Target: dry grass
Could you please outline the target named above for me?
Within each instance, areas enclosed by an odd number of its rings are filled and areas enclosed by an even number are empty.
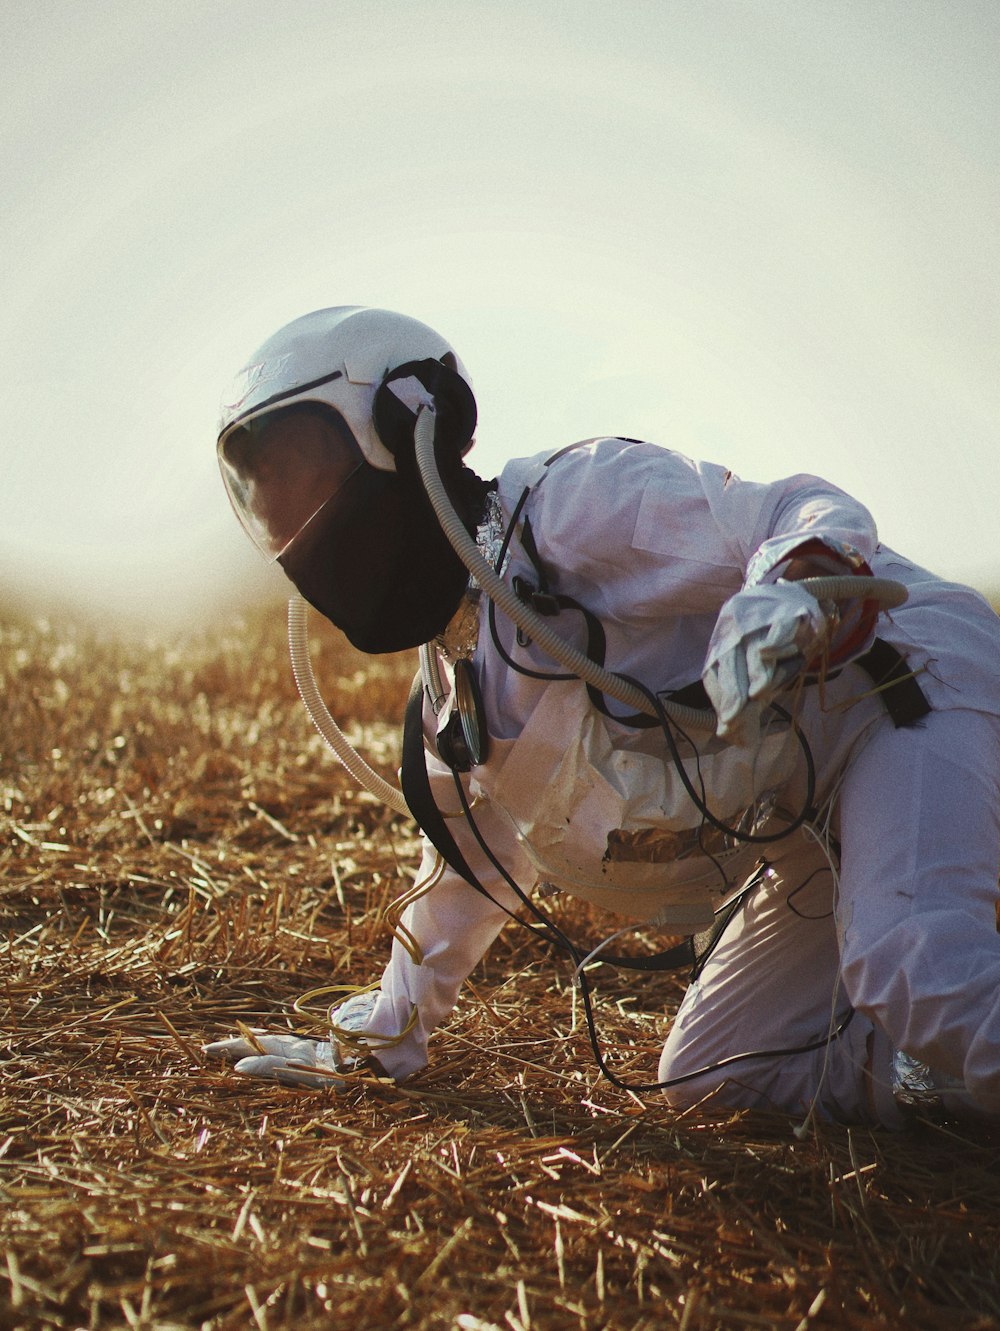
[[[413,861],[413,830],[356,792],[322,750],[293,696],[279,615],[171,644],[110,641],[82,628],[7,621],[2,628],[2,804],[0,973],[5,1010],[0,1089],[0,1325],[6,1328],[445,1328],[469,1331],[586,1328],[838,1327],[1000,1327],[1000,1164],[995,1137],[926,1125],[900,1137],[824,1126],[798,1142],[784,1119],[673,1113],[656,1100],[629,1097],[597,1077],[561,963],[512,927],[504,933],[435,1046],[433,1069],[401,1087],[366,1081],[341,1094],[298,1092],[244,1080],[203,1061],[197,1046],[246,1022],[285,1026],[293,997],[315,985],[377,976],[387,946],[375,917]],[[326,688],[339,714],[357,717],[367,752],[387,775],[394,769],[399,715],[411,662],[361,677],[358,662],[323,639]],[[601,976],[600,1023],[619,1070],[649,1077],[679,982]],[[580,934],[593,928],[586,910],[569,908],[563,918]]]

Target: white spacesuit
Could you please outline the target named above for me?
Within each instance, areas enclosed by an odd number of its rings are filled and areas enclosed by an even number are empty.
[[[585,604],[600,620],[616,670],[670,691],[699,678],[721,606],[741,587],[749,564],[763,577],[791,535],[850,545],[873,567],[909,587],[909,601],[879,623],[879,636],[903,653],[933,711],[912,726],[897,727],[860,666],[846,666],[835,680],[805,689],[799,719],[817,765],[816,807],[834,795],[831,829],[840,846],[839,882],[811,825],[763,850],[772,870],[735,919],[685,998],[661,1059],[660,1078],[670,1079],[751,1050],[784,1050],[817,1041],[852,1006],[858,1013],[838,1038],[804,1054],[755,1059],[725,1070],[720,1097],[727,1103],[807,1109],[812,1100],[837,1118],[894,1117],[890,1044],[963,1083],[984,1109],[1000,1111],[1000,943],[994,917],[1000,852],[1000,719],[997,715],[1000,623],[977,594],[934,578],[879,545],[865,508],[817,479],[805,475],[764,487],[648,444],[603,439],[559,458],[522,510],[551,590]],[[579,681],[544,682],[519,674],[504,662],[482,623],[473,660],[494,752],[466,778],[472,797],[493,795],[500,808],[479,814],[480,828],[494,853],[525,887],[541,875],[502,811],[504,804],[540,808],[539,820],[564,821],[566,791],[549,786],[553,711],[572,728],[574,706],[589,705]],[[401,1030],[415,1004],[420,1018],[403,1043],[379,1055],[391,1075],[407,1075],[424,1063],[426,1034],[451,1010],[460,985],[508,917],[448,869],[431,893],[413,905],[403,920],[425,954],[421,966],[398,944],[384,975],[373,1030]],[[457,819],[452,833],[488,891],[513,910],[519,903]],[[537,464],[518,460],[503,470],[497,493],[507,518]],[[553,670],[543,653],[518,647],[511,624],[497,621],[504,652],[535,670]],[[440,760],[429,759],[440,806],[455,809],[453,776]],[[668,1091],[679,1104],[702,1096],[722,1078],[713,1072]],[[507,576],[538,580],[534,566],[515,546]],[[603,720],[618,748],[650,734]],[[803,794],[799,771],[783,800],[796,808]]]
[[[694,768],[707,806],[733,822],[731,761],[748,761],[767,839],[749,845],[763,868],[692,981],[663,1050],[657,1079],[675,1105],[703,1100],[898,1125],[908,1076],[932,1082],[946,1103],[1000,1115],[1000,942],[995,919],[1000,848],[1000,621],[976,592],[942,581],[880,545],[868,511],[835,487],[808,475],[757,485],[650,443],[600,438],[546,457],[508,463],[494,488],[476,489],[476,521],[465,522],[492,556],[503,538],[501,574],[581,648],[661,699],[705,679],[725,740],[702,744]],[[457,773],[436,751],[450,708],[423,698],[426,769],[435,804],[447,815],[472,807],[471,821],[448,816],[448,830],[483,891],[476,891],[428,842],[420,877],[434,886],[408,906],[365,1029],[384,1072],[401,1079],[425,1065],[428,1035],[450,1012],[463,982],[522,899],[540,884],[554,884],[634,920],[655,920],[669,933],[703,928],[705,891],[685,894],[649,847],[659,833],[677,849],[680,833],[664,812],[685,801],[662,731],[568,674],[483,597],[457,597],[451,582],[430,635],[445,663],[473,679],[479,760]],[[909,591],[905,605],[880,616],[867,601],[806,641],[796,561],[813,571],[845,570],[895,579]],[[234,1040],[208,1047],[248,1072],[310,1082],[305,1068],[334,1061],[336,1044],[308,1048],[277,1035],[264,1056]],[[240,424],[315,398],[315,365],[288,388],[230,407],[223,431],[223,469],[234,466],[224,447]],[[357,621],[296,568],[285,516],[276,553],[303,593],[350,633]],[[767,722],[760,713],[776,697],[795,715],[797,730]],[[407,355],[377,363],[383,384]],[[734,886],[719,872],[711,890],[722,896]],[[790,604],[789,633],[770,631]],[[344,498],[345,465],[330,493]],[[704,819],[688,817],[703,847]],[[384,466],[361,441],[366,465]],[[327,398],[342,422],[351,412]]]

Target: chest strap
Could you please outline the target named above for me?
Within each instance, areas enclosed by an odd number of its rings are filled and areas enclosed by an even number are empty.
[[[932,710],[915,676],[909,669],[905,658],[894,646],[877,637],[868,651],[851,662],[864,670],[870,678],[896,728],[912,726],[928,715]],[[691,707],[707,709],[711,704],[702,682],[698,680],[666,695],[668,699]],[[829,677],[836,678],[838,670]]]
[[[419,827],[448,865],[476,890],[482,892],[482,888],[458,847],[433,796],[426,765],[423,729],[423,676],[418,672],[411,687],[404,716],[401,769],[400,775],[403,794],[410,811]]]
[[[888,713],[896,728],[906,728],[916,724],[932,711],[914,673],[909,670],[906,660],[897,649],[880,638],[876,638],[869,650],[855,661],[871,678]]]

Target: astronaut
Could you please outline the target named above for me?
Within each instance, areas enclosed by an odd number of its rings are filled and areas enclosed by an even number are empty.
[[[936,577],[881,544],[867,509],[834,486],[809,474],[761,485],[652,443],[605,437],[506,465],[497,480],[484,482],[465,463],[477,420],[469,376],[449,343],[415,319],[364,307],[340,307],[307,314],[279,331],[247,363],[225,403],[218,446],[222,475],[240,523],[306,599],[365,653],[421,647],[436,663],[410,726],[410,802],[426,833],[418,890],[406,902],[379,989],[336,1013],[328,1042],[267,1033],[205,1046],[245,1073],[312,1087],[365,1056],[397,1080],[426,1065],[428,1036],[451,1012],[462,984],[508,919],[549,886],[605,907],[612,935],[631,919],[676,934],[711,933],[663,1049],[655,1082],[672,1103],[758,1107],[897,1128],[915,1102],[993,1117],[1000,1114],[1000,939],[996,924],[1000,829],[1000,620],[976,592]],[[426,490],[414,452],[422,418],[432,422],[434,463],[455,521],[540,629],[520,628],[469,573]],[[547,624],[630,692],[612,694],[565,668],[537,638]],[[802,580],[834,574],[857,580],[857,594],[817,601]],[[903,585],[906,602],[888,610],[866,592],[871,574]],[[698,734],[666,713],[680,699],[712,719]]]

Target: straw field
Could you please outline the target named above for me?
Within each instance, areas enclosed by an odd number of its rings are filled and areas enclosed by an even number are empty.
[[[311,987],[377,978],[388,946],[378,912],[411,879],[414,829],[358,792],[323,749],[293,695],[280,612],[182,638],[115,639],[79,624],[7,616],[0,629],[0,885],[3,1028],[0,1062],[0,1327],[289,1329],[446,1328],[450,1331],[699,1328],[1000,1327],[1000,1142],[981,1130],[923,1125],[901,1136],[819,1125],[799,1141],[785,1119],[748,1114],[673,1113],[655,1098],[632,1097],[600,1079],[563,962],[512,924],[474,976],[450,1024],[434,1038],[432,1068],[401,1087],[364,1077],[342,1093],[297,1091],[244,1079],[203,1059],[198,1046],[248,1025],[300,1027],[291,1002]],[[379,771],[394,773],[411,660],[363,665],[317,628],[319,671],[330,703]],[[597,986],[600,1034],[618,1072],[648,1081],[682,982],[602,970]],[[561,905],[559,920],[580,937],[600,936],[586,908]]]

